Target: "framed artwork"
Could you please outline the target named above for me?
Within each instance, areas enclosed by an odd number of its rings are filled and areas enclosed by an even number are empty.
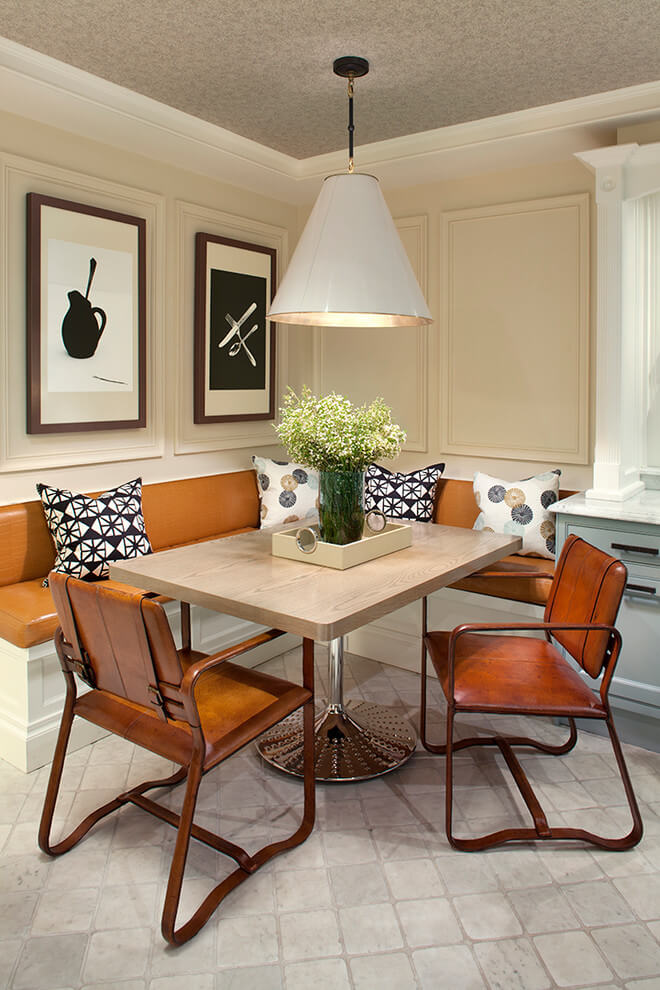
[[[27,433],[32,434],[57,433],[145,427],[146,423],[146,223],[145,219],[29,192],[27,196]]]
[[[211,423],[246,420],[273,419],[275,414],[275,330],[266,316],[268,306],[273,297],[276,277],[276,253],[275,249],[200,232],[196,234],[195,257],[195,342],[194,365],[194,423]]]

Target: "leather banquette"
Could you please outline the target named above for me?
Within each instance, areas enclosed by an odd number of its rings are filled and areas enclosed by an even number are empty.
[[[143,485],[143,509],[147,532],[154,551],[218,538],[259,528],[259,499],[254,470],[243,471]],[[50,590],[41,586],[54,561],[54,549],[39,500],[0,506],[0,638],[24,648],[52,640],[58,622]],[[541,558],[512,555],[490,568],[457,582],[453,588],[517,601],[545,604],[554,568],[554,561]],[[438,484],[434,522],[470,528],[478,513],[470,481],[443,479]],[[560,491],[560,498],[571,493]]]
[[[495,564],[474,573],[452,585],[454,589],[515,601],[545,606],[555,568],[555,559],[515,554],[503,558]],[[440,479],[436,491],[434,523],[471,528],[479,513],[474,497],[472,481],[452,479]],[[559,499],[565,498],[575,492],[560,489]]]
[[[254,470],[236,472],[143,485],[143,510],[147,532],[154,552],[256,529],[259,524],[259,500]],[[53,564],[55,552],[39,500],[0,507],[0,637],[20,647],[29,647],[52,639],[58,624],[54,603],[49,589],[41,586]]]

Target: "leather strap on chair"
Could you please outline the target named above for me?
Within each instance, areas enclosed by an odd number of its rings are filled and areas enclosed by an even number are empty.
[[[141,629],[138,633],[137,638],[141,660],[144,668],[145,679],[148,689],[151,704],[158,709],[160,716],[164,721],[168,721],[168,714],[163,696],[160,691],[158,679],[154,666],[153,657],[149,645],[148,635],[141,606],[142,598],[140,602],[139,613],[141,621]]]
[[[68,587],[69,578],[67,578],[64,585],[65,594],[58,598],[58,605],[63,608],[65,615],[65,621],[68,626],[66,632],[68,645],[76,652],[74,656],[67,654],[64,659],[67,664],[91,688],[96,688],[96,677],[87,653],[81,644],[77,624],[73,612],[68,592]]]

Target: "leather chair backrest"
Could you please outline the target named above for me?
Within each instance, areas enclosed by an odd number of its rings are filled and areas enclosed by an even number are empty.
[[[572,534],[564,543],[556,568],[545,612],[545,622],[615,624],[627,577],[627,570],[623,563]],[[610,636],[607,632],[557,631],[552,633],[553,637],[592,678],[599,677],[606,660]]]
[[[98,689],[150,709],[161,708],[160,684],[168,685],[167,693],[176,696],[183,672],[166,616],[162,608],[142,591],[83,581],[51,571],[49,582],[64,637],[71,648],[70,653],[76,660],[90,665],[93,670],[95,685]],[[178,704],[175,713],[167,711],[172,717],[183,718]]]

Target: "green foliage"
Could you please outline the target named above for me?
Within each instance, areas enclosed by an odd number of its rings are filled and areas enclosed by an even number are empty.
[[[291,388],[284,398],[284,406],[280,409],[281,421],[275,428],[281,442],[292,459],[312,468],[327,471],[363,470],[368,464],[379,458],[395,458],[406,440],[406,433],[391,420],[391,411],[381,398],[377,398],[370,404],[355,406],[346,398],[335,393],[322,397],[315,397],[307,386],[303,386],[300,398]]]

